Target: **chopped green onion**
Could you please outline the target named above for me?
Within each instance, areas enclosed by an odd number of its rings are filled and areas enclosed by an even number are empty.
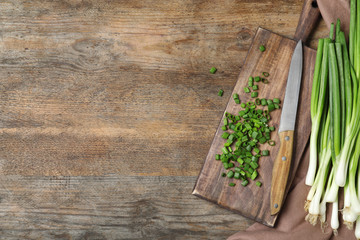
[[[233,183],[229,183],[230,188],[231,187],[233,187],[237,184]]]
[[[270,83],[269,82],[267,79],[263,78],[261,79],[264,84]]]
[[[241,185],[245,187],[246,186],[247,186],[249,182],[247,181],[249,180],[243,180],[241,184]]]
[[[223,121],[224,125],[228,125],[228,119],[226,118],[225,117]]]
[[[274,98],[273,101],[275,103],[280,104],[280,99],[278,98]]]
[[[258,97],[258,92],[252,92],[251,95],[252,98],[254,98]]]
[[[270,112],[274,110],[275,109],[275,105],[272,103],[268,105],[268,111]]]
[[[249,81],[253,81],[254,79],[254,78],[250,76],[248,80]]]
[[[221,89],[218,91],[218,96],[223,96],[224,91]]]
[[[258,164],[255,162],[251,162],[250,165],[253,169],[257,169],[258,168]]]
[[[247,87],[245,87],[244,90],[245,93],[249,93],[250,91],[251,90]]]
[[[210,69],[210,73],[214,74],[217,70],[215,67],[213,67]]]
[[[251,176],[251,179],[254,180],[255,180],[258,175],[258,172],[255,170],[254,170]]]
[[[260,51],[263,52],[266,50],[265,46],[263,45],[262,44],[259,48]]]
[[[231,170],[229,170],[227,174],[228,179],[229,178],[233,178],[234,176],[234,172]]]
[[[262,152],[262,156],[268,156],[269,154],[269,150],[263,150]]]
[[[241,107],[244,108],[246,107],[246,104],[245,103],[241,103]]]
[[[258,82],[262,79],[258,76],[257,76],[254,78],[255,82]]]
[[[265,77],[268,77],[269,75],[269,73],[268,72],[264,72],[261,74]]]
[[[252,88],[254,91],[258,90],[258,85],[253,85]]]
[[[234,101],[236,104],[240,104],[240,100],[238,99],[234,99]]]
[[[225,147],[223,147],[222,150],[224,154],[228,154],[229,152],[227,148]]]
[[[256,181],[255,185],[256,183],[256,186],[261,187],[262,185],[262,183],[260,181]]]
[[[267,103],[266,99],[261,99],[261,104],[262,106],[266,106],[267,104]]]
[[[233,95],[233,99],[236,100],[234,99],[239,99],[239,95],[236,93],[234,94]]]
[[[216,160],[220,160],[220,154],[216,154],[215,157]]]
[[[271,140],[269,140],[268,143],[270,146],[275,146],[275,141]]]
[[[259,141],[262,145],[263,144],[266,142],[266,138],[264,136],[260,138]]]
[[[222,177],[226,177],[226,173],[222,173]]]
[[[227,139],[228,138],[230,134],[226,132],[224,132],[221,136],[222,138]]]

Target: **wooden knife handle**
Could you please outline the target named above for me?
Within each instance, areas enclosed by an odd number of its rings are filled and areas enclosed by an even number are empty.
[[[294,131],[285,131],[279,133],[280,143],[280,148],[277,156],[274,163],[272,175],[271,192],[271,198],[270,196],[271,204],[271,215],[277,214],[280,210],[284,199],[284,195],[289,176],[289,172],[292,160],[294,139]]]
[[[295,40],[301,40],[305,43],[309,36],[312,31],[316,25],[318,18],[319,20],[320,13],[316,0],[304,0],[303,8],[302,9],[295,34],[294,37]]]

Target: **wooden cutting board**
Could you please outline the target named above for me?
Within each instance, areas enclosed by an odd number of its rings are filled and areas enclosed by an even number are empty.
[[[260,188],[255,185],[255,181],[251,181],[247,187],[243,187],[240,180],[232,179],[220,176],[225,172],[221,161],[215,161],[215,154],[221,154],[221,149],[226,140],[221,138],[223,121],[224,116],[220,122],[207,156],[194,188],[193,194],[199,197],[215,203],[223,207],[239,213],[244,216],[268,226],[273,227],[278,215],[270,216],[270,196],[273,162],[277,154],[280,143],[277,132],[280,120],[281,109],[271,112],[272,119],[269,124],[275,126],[276,130],[271,133],[271,139],[276,140],[276,145],[272,147],[266,144],[261,146],[261,150],[270,149],[270,156],[266,157],[261,157],[259,161],[259,176],[256,180],[260,181],[264,184]],[[249,94],[245,94],[243,88],[247,86],[249,76],[261,76],[262,72],[266,72],[270,73],[268,84],[258,82],[259,88],[259,98],[273,99],[274,98],[281,98],[281,106],[284,98],[290,62],[297,41],[281,36],[263,28],[259,28],[257,31],[244,63],[236,84],[227,105],[225,112],[237,114],[241,109],[240,105],[235,103],[232,98],[233,93],[238,93],[240,97],[241,102],[254,101]],[[292,181],[309,138],[311,128],[310,113],[310,99],[312,83],[312,78],[316,55],[316,51],[304,46],[304,54],[303,71],[296,126],[293,159],[288,182]],[[259,45],[263,45],[267,48],[265,52],[259,51]],[[237,183],[235,187],[228,187],[229,182]],[[287,191],[288,191],[290,184],[288,184]]]

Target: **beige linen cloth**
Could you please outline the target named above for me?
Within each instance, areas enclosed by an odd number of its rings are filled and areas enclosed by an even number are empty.
[[[304,184],[307,170],[309,157],[309,148],[307,147],[303,155],[302,159],[288,195],[285,201],[282,211],[278,217],[277,222],[274,228],[267,227],[259,223],[255,223],[246,230],[237,233],[229,237],[228,240],[355,240],[354,230],[348,230],[346,227],[342,225],[342,215],[339,213],[340,226],[338,230],[338,236],[335,237],[332,233],[330,225],[331,207],[327,206],[327,221],[329,226],[328,226],[323,233],[319,225],[313,226],[304,220],[306,215],[306,213],[303,208],[309,187]],[[348,32],[349,27],[350,11],[349,0],[318,0],[317,2],[322,16],[329,28],[332,21],[335,23],[337,18],[340,18],[342,22],[342,30]],[[339,209],[342,209],[342,199],[340,199]]]

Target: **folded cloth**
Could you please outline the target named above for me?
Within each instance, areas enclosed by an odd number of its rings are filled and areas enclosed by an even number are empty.
[[[259,223],[256,223],[250,226],[247,230],[239,232],[229,237],[228,240],[257,240],[261,239],[266,240],[349,240],[355,240],[354,230],[348,230],[342,223],[342,217],[340,212],[339,214],[340,226],[338,230],[338,236],[334,236],[330,227],[331,205],[327,206],[327,219],[328,225],[322,232],[320,225],[313,226],[305,220],[306,213],[304,209],[304,203],[310,187],[305,185],[305,177],[307,172],[309,157],[309,147],[307,146],[289,192],[283,206],[274,228],[267,227]],[[337,18],[340,18],[341,22],[341,29],[347,34],[349,30],[350,12],[350,5],[349,0],[317,0],[317,1],[321,14],[327,25],[329,27],[332,22],[336,23]],[[339,209],[342,209],[342,198],[339,201]]]
[[[321,15],[329,29],[331,23],[336,23],[338,17],[341,21],[341,30],[347,33],[349,32],[350,12],[350,0],[317,0],[318,5],[321,13]]]

